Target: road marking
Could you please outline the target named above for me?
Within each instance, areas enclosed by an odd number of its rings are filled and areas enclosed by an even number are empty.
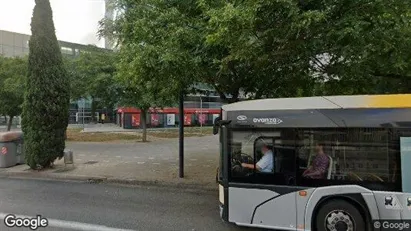
[[[151,164],[160,165],[160,163],[159,163],[153,163]]]
[[[197,161],[197,159],[190,159],[190,161]]]
[[[136,162],[139,164],[144,164],[146,162]]]
[[[116,156],[117,158],[121,158],[121,156]]]
[[[77,161],[82,161],[82,159],[74,159]]]
[[[153,157],[149,157],[148,159],[152,160],[156,158]]]
[[[108,163],[110,161],[108,160],[103,160],[103,162]]]
[[[128,229],[124,229],[114,228],[106,226],[79,222],[69,221],[54,219],[47,219],[48,221],[48,227],[62,228],[67,229],[79,230],[90,231],[95,231],[93,230],[100,231],[133,231],[135,230]],[[3,220],[6,216],[10,214],[11,213],[0,213],[0,219]],[[22,215],[12,214],[19,218],[33,218],[33,217]]]
[[[136,156],[133,158],[137,158],[135,159],[142,158],[140,157]]]

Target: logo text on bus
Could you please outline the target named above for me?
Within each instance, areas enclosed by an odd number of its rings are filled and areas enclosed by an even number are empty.
[[[248,118],[244,115],[239,115],[238,117],[237,115],[237,120],[243,121],[247,119]]]
[[[277,118],[253,118],[253,122],[256,123],[271,124],[279,124],[283,122],[281,119]]]

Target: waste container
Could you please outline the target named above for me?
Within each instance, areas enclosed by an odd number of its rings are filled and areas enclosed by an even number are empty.
[[[13,166],[17,164],[18,163],[24,163],[24,157],[22,143],[23,145],[23,136],[22,132],[3,132],[5,133],[0,133],[0,168],[5,168]]]
[[[23,149],[24,142],[23,133],[21,132],[16,132],[16,136],[17,136],[14,142],[16,145],[16,152],[17,164],[23,164],[25,163],[24,148]]]

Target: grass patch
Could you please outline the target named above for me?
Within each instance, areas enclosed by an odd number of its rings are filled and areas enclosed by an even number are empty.
[[[83,133],[81,128],[68,128],[67,131],[67,141],[80,142],[105,142],[109,141],[126,140],[141,140],[141,136],[138,134],[113,133]]]
[[[202,127],[204,128],[196,127],[187,127],[185,128],[184,129],[184,136],[187,137],[201,137],[205,136],[212,135],[212,127]],[[146,133],[150,136],[160,138],[178,138],[179,136],[179,129],[160,129],[156,130],[151,130]]]

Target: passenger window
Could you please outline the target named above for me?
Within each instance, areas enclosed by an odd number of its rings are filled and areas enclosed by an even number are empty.
[[[318,186],[330,184],[353,184],[363,185],[370,188],[389,190],[395,180],[392,175],[397,173],[397,171],[393,172],[391,167],[398,165],[398,151],[392,148],[389,142],[392,138],[387,129],[373,128],[350,128],[348,129],[332,129],[304,130],[300,132],[298,155],[301,163],[299,167],[298,175],[301,185],[306,186]]]

